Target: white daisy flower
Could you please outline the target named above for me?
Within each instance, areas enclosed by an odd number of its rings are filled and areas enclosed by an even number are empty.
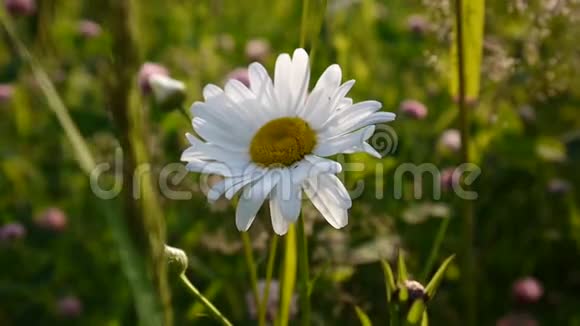
[[[249,67],[250,88],[235,80],[228,81],[223,90],[214,85],[208,85],[203,89],[204,102],[197,102],[192,105],[193,127],[199,138],[191,134],[186,135],[192,146],[183,152],[181,160],[187,162],[187,169],[196,172],[221,175],[224,179],[212,187],[208,193],[209,200],[213,201],[223,195],[230,200],[237,192],[242,191],[236,210],[236,226],[241,231],[247,231],[264,201],[268,200],[273,228],[276,233],[282,235],[286,233],[289,225],[297,220],[301,209],[302,192],[306,195],[329,223],[338,230],[348,224],[347,210],[351,207],[351,199],[343,184],[335,175],[341,171],[341,164],[326,158],[341,153],[366,152],[380,159],[380,154],[366,142],[372,135],[376,124],[394,120],[395,114],[388,112],[379,112],[382,104],[376,101],[365,101],[354,104],[346,95],[353,85],[354,79],[341,84],[341,68],[335,64],[328,67],[318,81],[312,91],[308,92],[310,77],[309,56],[303,49],[296,49],[293,56],[282,54],[277,58],[273,82],[262,64],[252,63]]]

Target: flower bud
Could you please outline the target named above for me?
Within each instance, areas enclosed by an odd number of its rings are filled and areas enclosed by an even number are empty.
[[[455,168],[451,167],[452,168],[447,168],[441,171],[440,175],[440,179],[441,189],[444,191],[449,191],[453,189],[453,181],[454,183],[453,177],[455,170]]]
[[[246,87],[250,87],[249,74],[247,69],[245,68],[236,68],[227,75],[226,79],[228,80],[235,79],[239,81],[245,85]]]
[[[168,70],[164,66],[154,63],[146,62],[148,63],[143,64],[139,72],[138,79],[138,84],[140,88],[142,93],[146,95],[151,93],[152,89],[151,87],[150,80],[151,76],[155,75],[159,75],[168,76],[169,74]]]
[[[97,23],[93,21],[89,20],[81,20],[79,23],[78,27],[78,31],[80,35],[86,38],[94,38],[99,36],[100,35],[102,31],[101,26]]]
[[[246,45],[245,52],[248,59],[252,61],[264,62],[267,58],[270,53],[270,45],[268,41],[264,39],[253,39],[248,41]]]
[[[149,79],[150,86],[152,89],[155,101],[164,110],[170,110],[181,106],[185,98],[185,84],[182,82],[171,78],[165,75],[157,74],[153,74]]]
[[[169,268],[170,272],[179,275],[183,274],[186,270],[188,266],[188,258],[185,252],[181,249],[165,245],[165,255]]]
[[[409,31],[417,35],[422,35],[427,32],[430,28],[430,24],[429,23],[425,17],[421,15],[412,15],[407,18],[407,27]]]
[[[4,1],[7,12],[14,16],[28,16],[33,15],[36,11],[36,0],[6,0]]]
[[[513,284],[512,289],[512,294],[515,299],[518,303],[527,304],[537,303],[543,295],[543,288],[540,282],[536,279],[532,277],[527,277],[518,280]]]
[[[79,317],[82,313],[83,308],[82,303],[77,297],[72,295],[68,295],[59,299],[56,305],[57,314],[61,317],[66,318],[74,318]]]
[[[562,179],[554,178],[549,181],[548,186],[548,192],[553,194],[560,195],[567,193],[570,191],[571,187],[570,183],[567,181]]]
[[[440,137],[438,143],[440,148],[445,151],[458,152],[461,148],[461,136],[459,130],[455,129],[449,129],[445,131]]]
[[[0,84],[0,103],[8,102],[12,97],[14,93],[14,89],[12,85],[8,84]]]
[[[426,106],[420,102],[415,100],[406,100],[401,103],[400,108],[400,112],[404,115],[413,119],[421,120],[426,118],[428,111]]]
[[[26,236],[26,230],[24,226],[19,223],[10,223],[6,224],[0,228],[0,242],[10,243],[21,239]]]
[[[40,214],[36,221],[39,226],[47,230],[58,232],[64,231],[66,228],[68,223],[66,214],[58,208],[49,208]]]
[[[409,302],[413,302],[418,299],[421,299],[425,301],[428,301],[428,296],[423,285],[420,283],[414,280],[405,280],[403,286],[405,286],[408,292],[409,296]]]

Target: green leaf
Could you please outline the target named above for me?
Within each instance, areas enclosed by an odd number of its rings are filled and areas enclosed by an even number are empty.
[[[360,307],[356,306],[355,305],[355,310],[360,321],[362,326],[372,326],[372,323],[369,317],[368,316]]]
[[[387,302],[390,302],[391,300],[392,293],[396,290],[396,285],[393,273],[389,263],[385,260],[382,260],[381,262],[384,274],[386,292],[387,296]]]
[[[456,255],[452,255],[446,259],[441,265],[434,275],[425,288],[425,291],[427,295],[431,298],[434,296],[436,291],[444,276],[446,270],[449,265],[452,261]]]
[[[421,319],[424,314],[425,310],[425,304],[423,300],[419,299],[414,301],[407,315],[407,321],[411,324],[417,324]]]
[[[398,282],[401,283],[408,279],[407,269],[405,263],[404,256],[403,252],[399,252],[398,261]]]
[[[403,302],[407,301],[408,299],[408,291],[406,287],[404,285],[404,281],[408,279],[408,276],[404,258],[404,254],[400,250],[398,258],[398,273],[397,282],[399,286],[399,300]]]
[[[480,69],[482,60],[484,29],[484,24],[485,0],[471,0],[467,1],[462,1],[463,48],[466,100],[474,100],[478,98],[480,83]],[[458,70],[457,47],[457,42],[453,40],[450,54],[451,58],[450,81],[450,92],[452,97],[458,97]],[[453,34],[457,35],[456,27],[455,25]]]
[[[427,310],[424,310],[422,320],[421,322],[421,326],[427,326],[429,325],[428,316]]]

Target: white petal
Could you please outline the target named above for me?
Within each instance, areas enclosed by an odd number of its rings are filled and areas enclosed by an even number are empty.
[[[275,186],[278,179],[274,176],[278,175],[269,173],[257,181],[251,186],[246,186],[242,195],[240,198],[236,211],[236,225],[239,231],[247,231],[255,218],[256,214],[266,198],[270,193],[273,187]]]
[[[294,185],[301,185],[305,180],[310,178],[315,177],[320,174],[330,173],[333,174],[340,173],[342,170],[340,163],[325,158],[319,157],[315,155],[307,155],[303,161],[296,165],[291,169],[291,180]]]
[[[300,48],[295,50],[292,59],[292,69],[291,74],[292,74],[290,82],[292,101],[292,106],[289,113],[291,114],[297,112],[297,108],[304,106],[308,89],[310,77],[309,57],[305,50]]]
[[[295,222],[298,218],[301,208],[301,187],[292,184],[287,195],[283,189],[284,187],[283,182],[280,182],[275,189],[275,195],[282,215],[287,221],[291,222]]]
[[[326,69],[321,76],[314,87],[313,92],[318,89],[331,89],[333,93],[339,86],[341,81],[342,75],[340,66],[336,64],[333,64]]]
[[[243,137],[243,134],[239,134],[236,132],[232,132],[232,129],[228,125],[214,121],[211,121],[197,117],[193,119],[192,124],[196,133],[202,137],[207,141],[235,152],[246,152],[249,147],[249,137]]]
[[[255,62],[250,65],[249,68],[250,88],[264,107],[269,108],[273,110],[277,105],[275,98],[274,92],[273,83],[266,70],[260,63]]]
[[[226,149],[213,144],[203,142],[196,137],[189,133],[185,133],[192,146],[186,149],[182,154],[181,159],[182,161],[199,160],[213,160],[226,163],[226,164],[234,166],[239,166],[250,162],[250,158],[248,153],[230,151]]]
[[[267,170],[261,168],[254,165],[254,169],[246,169],[243,174],[232,182],[227,188],[225,193],[225,197],[231,200],[236,193],[245,186],[254,181],[258,179],[263,177],[267,172]]]
[[[329,139],[324,141],[317,145],[314,151],[314,154],[325,157],[325,156],[329,156],[344,152],[356,146],[361,146],[364,141],[374,132],[374,126],[369,126],[369,127],[362,129],[352,133]]]
[[[217,86],[212,84],[209,84],[205,86],[203,90],[203,96],[206,101],[213,97],[223,94],[223,90]]]
[[[342,191],[346,191],[339,179],[338,182],[342,186],[340,190],[338,183],[330,179],[325,181],[321,180],[318,182],[310,180],[306,181],[303,189],[314,205],[328,222],[335,228],[340,229],[348,224],[348,217],[347,208],[340,204],[337,199],[343,196]],[[334,175],[324,175],[335,177]]]
[[[215,201],[224,194],[226,187],[226,183],[229,179],[224,179],[214,184],[209,190],[207,194],[208,200],[209,202],[213,202]]]
[[[379,159],[383,156],[377,151],[369,144],[367,142],[363,142],[362,146],[356,146],[351,149],[344,151],[343,153],[349,154],[362,152],[363,153],[367,153],[374,157]]]
[[[235,79],[231,79],[226,83],[225,88],[225,92],[228,97],[233,101],[237,103],[243,103],[244,101],[254,99],[255,97],[254,93],[249,90],[244,84],[239,81]]]
[[[205,174],[216,174],[227,177],[237,176],[243,174],[243,168],[238,167],[234,166],[230,166],[220,162],[211,162],[200,160],[190,160],[186,165],[186,169],[192,172],[197,172]]]
[[[283,217],[276,198],[274,195],[269,202],[271,219],[274,232],[279,235],[283,235],[287,233],[289,222]]]
[[[326,69],[321,76],[309,96],[303,108],[299,108],[297,112],[299,116],[303,117],[308,122],[312,128],[317,129],[330,117],[331,108],[329,107],[333,95],[340,84],[341,78],[341,71],[340,66],[333,64]]]
[[[291,76],[292,62],[290,56],[285,53],[279,55],[276,61],[275,67],[274,82],[274,88],[275,94],[277,99],[278,109],[283,116],[288,115],[291,104],[291,88],[290,80]]]

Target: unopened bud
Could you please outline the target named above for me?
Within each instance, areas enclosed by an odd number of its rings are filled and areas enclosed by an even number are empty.
[[[60,317],[67,318],[75,318],[81,315],[83,309],[81,301],[75,296],[69,295],[58,300],[57,305],[57,312]]]
[[[14,16],[28,16],[33,15],[36,11],[36,0],[6,0],[4,1],[7,12]]]
[[[430,29],[430,25],[426,18],[424,16],[420,15],[412,15],[408,17],[407,22],[407,27],[409,30],[411,32],[418,35],[422,35]]]
[[[18,223],[10,223],[5,225],[0,228],[0,242],[4,242],[8,243],[16,241],[21,239],[26,236],[26,229],[22,224]]]
[[[455,129],[449,129],[445,131],[442,134],[439,139],[439,147],[445,151],[458,152],[461,148],[462,144],[461,143],[461,136],[459,130]]]
[[[93,38],[97,37],[101,34],[102,30],[100,25],[97,23],[93,21],[89,20],[81,20],[79,23],[78,30],[80,35],[86,38]]]
[[[174,109],[182,105],[182,104],[185,99],[185,84],[182,82],[161,74],[154,74],[149,78],[150,85],[153,91],[154,98],[157,104],[164,110],[169,110]]]
[[[248,59],[252,61],[264,62],[267,58],[270,52],[270,45],[268,41],[263,39],[254,39],[247,42],[245,51]]]
[[[150,94],[152,90],[150,82],[150,78],[154,75],[163,75],[168,76],[169,74],[168,70],[165,67],[155,63],[148,62],[143,64],[139,72],[138,79],[138,83],[142,93],[145,94]]]
[[[411,280],[405,280],[404,282],[404,286],[405,286],[409,294],[409,301],[412,302],[418,299],[423,299],[421,300],[427,301],[428,300],[428,296],[423,285],[417,281]]]
[[[66,214],[62,210],[58,208],[49,208],[40,214],[36,220],[36,223],[41,227],[48,230],[58,232],[62,231],[66,229],[68,223]]]
[[[414,100],[404,100],[400,106],[400,110],[402,114],[413,119],[421,120],[427,117],[428,111],[426,106],[422,103],[418,101]]]
[[[11,99],[14,93],[14,89],[12,85],[8,84],[0,84],[0,103],[7,102]]]
[[[531,304],[536,302],[540,300],[543,295],[543,288],[540,282],[536,279],[532,277],[527,277],[518,280],[514,283],[512,289],[512,293],[515,299],[518,303],[527,304]]]
[[[166,260],[168,264],[170,272],[176,274],[180,275],[184,273],[188,266],[188,258],[185,252],[181,249],[165,245],[165,254]]]
[[[555,178],[551,180],[550,180],[548,184],[548,192],[553,193],[551,194],[561,195],[569,192],[571,188],[571,184],[567,181],[562,179]]]

